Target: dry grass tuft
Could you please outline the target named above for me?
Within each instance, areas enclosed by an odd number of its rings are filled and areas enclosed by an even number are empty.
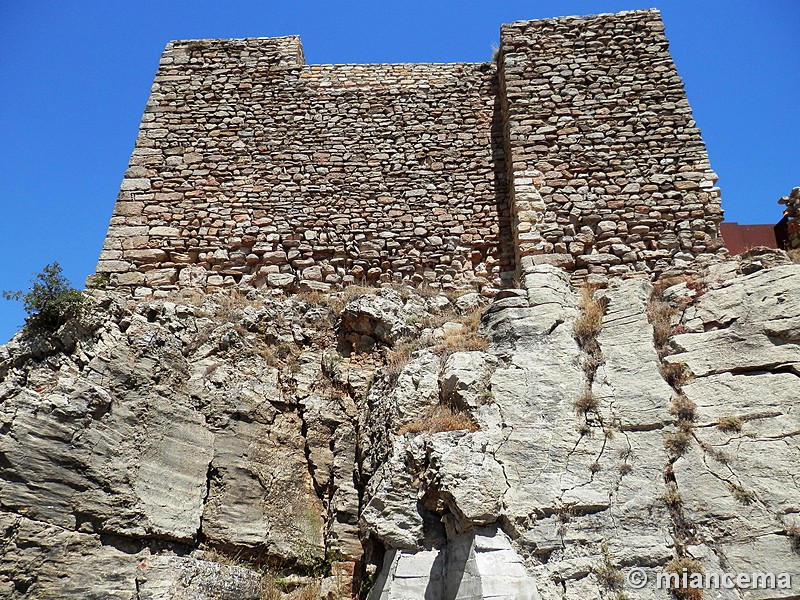
[[[666,434],[663,440],[664,447],[670,454],[677,457],[685,454],[689,447],[693,438],[694,421],[696,418],[696,404],[682,393],[673,397],[669,409],[669,413],[677,417],[677,430]]]
[[[421,342],[415,339],[397,343],[394,347],[387,351],[386,355],[384,371],[387,380],[392,383],[396,383],[397,379],[404,368],[410,360],[412,353],[421,348]]]
[[[584,415],[588,412],[597,410],[599,406],[599,401],[593,393],[591,389],[587,386],[583,393],[574,403],[575,410],[578,415]]]
[[[672,387],[677,390],[680,390],[681,386],[691,377],[685,363],[677,363],[662,361],[659,367],[660,372],[664,380]]]
[[[672,508],[676,508],[681,505],[682,499],[675,482],[669,482],[667,485],[667,490],[662,496],[663,501],[668,507]]]
[[[682,557],[674,559],[664,567],[664,571],[668,573],[674,573],[679,575],[679,581],[685,572],[690,576],[694,573],[703,573],[703,567],[701,562],[694,559]],[[702,589],[689,587],[683,587],[679,585],[678,587],[673,587],[671,591],[678,600],[700,600],[703,596]]]
[[[475,351],[484,351],[488,346],[488,340],[474,331],[470,331],[465,328],[461,330],[447,332],[441,342],[435,346],[435,352],[442,354],[446,357],[456,352]]]
[[[203,550],[201,559],[207,561],[227,566],[246,566],[237,556],[233,556],[215,548],[211,548],[209,549]]]
[[[686,453],[690,445],[692,437],[690,433],[682,428],[674,432],[667,433],[664,437],[663,443],[666,450],[671,454],[675,456],[681,456]]]
[[[474,351],[482,351],[487,349],[488,345],[488,340],[479,333],[479,329],[483,312],[482,308],[461,316],[456,319],[463,327],[446,331],[443,339],[434,347],[434,351],[442,356],[445,361],[450,354],[457,352]]]
[[[295,297],[298,301],[302,301],[314,306],[329,306],[331,299],[331,294],[315,290],[306,290],[297,293]]]
[[[657,297],[652,297],[648,303],[647,312],[647,316],[649,321],[653,327],[653,336],[655,345],[657,350],[662,357],[666,354],[667,344],[672,331],[672,317],[677,313],[676,309]]]
[[[800,526],[793,525],[786,528],[786,534],[788,535],[792,548],[796,553],[800,554]]]
[[[734,484],[732,483],[728,486],[734,498],[743,505],[751,505],[756,499],[756,493],[739,484]]]
[[[723,416],[718,420],[717,427],[721,430],[727,432],[733,432],[737,433],[742,431],[743,425],[743,421],[740,417],[736,416]]]
[[[468,413],[455,410],[450,407],[441,405],[437,405],[431,409],[424,419],[412,422],[402,426],[398,431],[398,435],[404,435],[408,433],[434,433],[450,431],[467,430],[473,433],[479,429]]]
[[[397,343],[385,353],[385,374],[390,383],[394,383],[416,350],[432,345],[431,350],[440,356],[443,361],[455,352],[476,351],[485,351],[488,346],[488,340],[478,332],[483,311],[479,310],[454,318],[452,313],[440,315],[433,315],[424,317],[419,321],[415,322],[418,326],[434,328],[438,328],[449,320],[459,323],[462,327],[448,328],[438,343],[433,344],[434,338],[430,336],[407,338]]]
[[[621,589],[625,580],[624,576],[617,566],[615,566],[609,551],[607,545],[603,544],[601,550],[603,557],[601,563],[593,569],[600,585],[612,591]]]
[[[679,421],[679,426],[685,429],[691,429],[691,423],[695,420],[697,407],[695,403],[686,396],[682,394],[673,397],[669,409],[669,413],[677,417]]]
[[[346,286],[339,290],[324,291],[312,290],[305,290],[298,293],[294,296],[297,300],[305,302],[311,307],[326,308],[330,310],[334,315],[338,315],[343,311],[345,306],[354,299],[367,295],[374,295],[379,292],[379,288],[358,284],[352,284]]]
[[[246,560],[238,553],[230,554],[223,550],[215,548],[211,548],[203,551],[201,559],[217,563],[225,566],[243,568],[260,573],[261,577],[259,584],[259,600],[318,600],[321,582],[319,577],[301,577],[293,580]]]
[[[237,288],[232,288],[227,294],[215,296],[216,306],[215,318],[224,322],[235,322],[238,318],[238,311],[246,307],[261,307],[261,301],[248,299],[244,293]]]
[[[596,339],[602,327],[602,320],[605,310],[605,306],[604,302],[595,298],[595,292],[598,287],[587,285],[582,288],[580,304],[580,313],[575,321],[573,329],[574,336],[581,348],[591,355],[598,356],[600,352],[599,346]]]
[[[337,295],[338,299],[345,303],[346,303],[356,298],[366,295],[374,295],[378,293],[379,288],[369,286],[361,284],[353,284],[343,288]]]
[[[284,364],[292,364],[296,362],[300,355],[301,351],[297,345],[292,343],[279,340],[275,344],[270,344],[262,340],[258,340],[253,346],[253,353],[262,358],[267,366],[274,367]]]
[[[602,357],[598,355],[588,354],[584,360],[582,364],[582,368],[584,373],[589,381],[593,380],[597,370],[603,361]]]
[[[259,600],[316,600],[319,598],[321,583],[318,579],[297,585],[294,589],[289,590],[283,578],[272,573],[268,573],[263,576],[261,581],[260,588]]]
[[[707,443],[701,442],[700,444],[703,451],[707,453],[712,459],[722,464],[729,464],[732,460],[730,456],[722,451],[718,450],[713,446]]]

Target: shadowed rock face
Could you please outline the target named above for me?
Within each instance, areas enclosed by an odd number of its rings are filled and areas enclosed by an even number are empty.
[[[0,598],[258,598],[279,580],[282,592],[330,597],[370,589],[372,599],[431,598],[588,598],[615,592],[631,569],[642,568],[652,579],[676,558],[699,560],[706,572],[796,572],[800,567],[796,471],[799,424],[795,408],[800,370],[800,268],[776,252],[703,265],[656,295],[644,279],[616,280],[586,295],[560,269],[544,265],[529,268],[521,289],[505,291],[486,308],[474,297],[453,302],[445,296],[422,296],[412,290],[368,289],[278,299],[259,295],[133,302],[113,292],[90,292],[97,306],[83,323],[69,323],[51,337],[18,336],[0,350],[0,545]],[[574,336],[593,302],[601,308],[591,344]],[[483,349],[468,330],[473,310],[482,312]],[[630,597],[667,598],[651,586]],[[657,345],[652,323],[667,330]],[[771,597],[791,597],[793,592],[777,590]],[[682,365],[680,378],[669,365]]]

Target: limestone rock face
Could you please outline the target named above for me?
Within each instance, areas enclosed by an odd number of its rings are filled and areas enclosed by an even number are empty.
[[[496,527],[485,527],[457,536],[441,549],[410,553],[399,550],[391,550],[386,557],[384,570],[375,585],[371,597],[380,600],[402,600],[414,598],[433,598],[496,599],[512,597],[521,600],[539,600],[535,582],[527,571],[521,558],[512,548],[509,538]]]
[[[798,504],[797,467],[800,451],[797,399],[800,392],[800,270],[794,264],[759,271],[715,285],[682,318],[689,333],[675,336],[671,343],[677,352],[668,359],[685,363],[695,377],[683,385],[686,396],[697,404],[697,445],[674,464],[675,476],[683,498],[686,516],[706,540],[716,540],[718,558],[735,572],[796,572],[800,564],[796,543],[786,534],[800,523],[800,508]]]
[[[313,434],[332,397],[322,390],[312,407],[302,380],[303,368],[280,372],[285,363],[276,352],[296,352],[295,336],[312,335],[312,329],[294,330],[291,320],[301,321],[304,306],[283,306],[284,321],[275,323],[275,306],[240,301],[241,307],[208,303],[202,307],[168,302],[129,304],[121,297],[96,294],[104,318],[95,331],[60,331],[49,340],[19,336],[0,350],[0,420],[3,432],[0,442],[0,507],[8,525],[0,580],[12,597],[133,597],[138,586],[140,598],[259,598],[260,575],[245,567],[245,563],[277,563],[311,569],[324,561],[327,511],[332,485],[331,464],[325,481],[318,472],[334,462],[347,440],[334,448],[333,456],[320,455]],[[242,560],[228,569],[190,557],[196,548],[212,548]],[[351,428],[345,479],[352,481],[355,439]],[[335,423],[351,421],[355,413],[335,415]],[[321,368],[318,355],[312,379],[319,380]],[[330,448],[328,430],[323,437],[325,450]],[[358,541],[355,531],[344,542]]]
[[[706,572],[800,572],[797,409],[800,371],[800,266],[749,256],[698,266],[666,290],[643,279],[612,279],[604,286],[581,290],[561,269],[545,264],[528,266],[521,289],[502,291],[489,306],[386,289],[358,299],[344,292],[277,299],[260,294],[134,301],[112,292],[91,292],[95,307],[84,323],[69,323],[53,335],[17,335],[0,353],[0,598],[238,599],[366,596],[374,600],[607,598],[621,592],[632,598],[667,599],[670,592],[654,588],[655,578],[678,559],[698,561]],[[795,598],[797,588],[760,596],[726,589],[721,598]],[[638,568],[651,579],[645,589],[632,589],[624,579]],[[342,346],[349,336],[370,336],[374,344]],[[476,314],[489,345],[475,343]]]
[[[791,406],[800,389],[798,382],[795,290],[800,289],[800,267],[784,265],[721,281],[693,281],[697,294],[683,284],[662,292],[682,310],[672,309],[672,334],[665,349],[654,342],[652,286],[644,279],[615,280],[594,294],[604,308],[596,339],[599,359],[591,363],[588,349],[576,341],[574,330],[586,307],[564,272],[545,264],[528,268],[524,281],[527,293],[503,293],[487,310],[483,321],[491,342],[489,352],[452,354],[442,367],[442,400],[455,400],[480,424],[479,432],[426,432],[394,437],[392,479],[377,471],[366,494],[370,518],[365,527],[387,523],[400,514],[415,515],[417,548],[390,543],[372,598],[494,598],[489,578],[468,565],[457,582],[450,578],[449,555],[465,534],[474,536],[476,547],[482,531],[494,527],[526,568],[523,588],[516,588],[509,573],[498,598],[601,598],[621,590],[636,598],[668,598],[668,591],[654,588],[655,577],[677,558],[700,560],[707,572],[794,572],[800,563],[791,532],[797,531],[797,486],[791,465],[797,463],[797,423]],[[696,405],[686,448],[677,454],[670,440],[686,426],[678,409],[684,397]],[[693,375],[684,382],[665,381],[665,363],[684,363]],[[634,569],[643,569],[651,582],[642,590],[628,588],[624,578]],[[725,417],[744,422],[740,432],[724,431]],[[501,573],[516,562],[510,554],[492,572]],[[594,400],[588,411],[579,409],[581,398],[590,393]],[[403,498],[402,509],[387,502],[386,497]],[[437,522],[430,513],[441,515],[445,539]],[[731,336],[729,344],[720,344],[719,335]],[[794,590],[768,597],[790,597]],[[408,476],[396,462],[404,460]],[[386,506],[383,519],[375,512]]]
[[[364,347],[368,348],[378,342],[391,346],[404,335],[408,334],[413,330],[406,321],[406,313],[402,300],[398,294],[390,290],[385,290],[379,295],[366,295],[356,299],[349,303],[342,314],[342,330],[345,337],[355,348]]]

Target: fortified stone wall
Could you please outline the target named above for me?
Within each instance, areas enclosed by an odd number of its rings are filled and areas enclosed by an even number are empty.
[[[481,286],[499,282],[500,271],[512,269],[510,242],[500,244],[500,224],[507,220],[501,131],[496,106],[496,74],[491,64],[415,65],[331,65],[300,67],[295,57],[302,56],[298,38],[171,43],[165,52],[129,169],[124,180],[98,271],[111,273],[118,284],[159,287],[196,282],[214,286],[250,278],[255,284],[290,285],[296,278],[333,283],[402,275],[418,283],[424,280],[446,283],[466,278]]]
[[[552,262],[577,274],[654,271],[718,247],[719,191],[669,52],[657,10],[518,23],[503,26],[497,62],[481,64],[305,65],[299,37],[171,42],[165,50],[97,269],[115,285],[132,286],[138,295],[179,286],[267,285],[288,288],[302,282],[317,287],[351,282],[402,279],[444,287],[475,286],[489,295],[529,263]]]
[[[679,77],[670,56],[659,13],[653,10],[580,18],[574,17],[518,22],[501,27],[500,76],[518,262],[529,255],[532,262],[549,262],[582,272],[619,273],[657,269],[673,258],[691,259],[696,254],[717,249],[718,224],[722,218],[719,190]]]

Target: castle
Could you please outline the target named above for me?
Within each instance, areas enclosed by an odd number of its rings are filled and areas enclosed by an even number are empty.
[[[800,272],[796,254],[760,250],[723,261],[720,196],[655,10],[521,22],[503,26],[496,58],[482,65],[305,65],[299,38],[171,42],[164,54],[98,265],[90,312],[45,335],[21,333],[0,350],[0,598],[157,598],[441,600],[698,597],[698,588],[659,583],[665,574],[772,575],[771,597],[790,597],[791,573],[800,573],[798,374],[800,370]],[[800,249],[800,187],[784,198],[783,246]],[[359,281],[425,283],[432,289],[354,286],[333,294],[286,292],[337,288]],[[267,293],[205,294],[253,287]],[[753,597],[743,584],[736,598]]]
[[[470,285],[490,295],[527,266],[544,262],[561,266],[576,275],[655,273],[671,265],[719,249],[720,192],[669,50],[659,12],[646,11],[516,22],[501,27],[499,48],[493,62],[444,64],[306,65],[299,37],[170,42],[165,48],[97,267],[112,285],[130,287],[137,296],[193,285],[206,290],[235,285],[327,288],[357,281],[404,280],[446,288]]]

